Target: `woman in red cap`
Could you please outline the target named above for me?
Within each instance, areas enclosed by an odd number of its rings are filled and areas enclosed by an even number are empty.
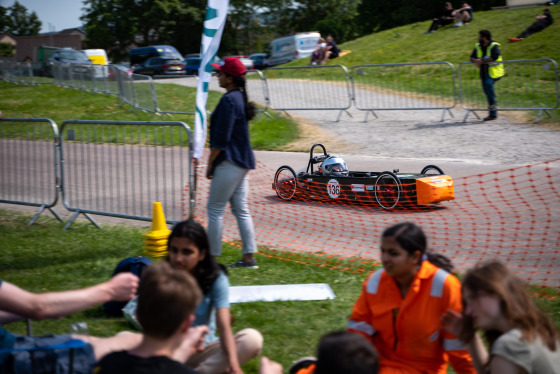
[[[230,266],[254,268],[258,268],[254,255],[257,251],[253,221],[247,204],[248,186],[247,172],[255,167],[255,158],[250,142],[248,121],[255,117],[255,108],[253,103],[248,102],[245,77],[246,69],[239,59],[232,57],[226,57],[222,65],[211,63],[218,71],[219,85],[227,91],[221,99],[211,116],[210,123],[210,153],[206,177],[212,179],[207,207],[208,213],[208,233],[210,245],[210,253],[214,256],[221,256],[223,218],[227,201],[231,203],[232,211],[237,220],[243,245],[242,251],[243,255],[242,259]]]

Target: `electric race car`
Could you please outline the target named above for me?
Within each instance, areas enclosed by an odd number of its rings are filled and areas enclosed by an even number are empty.
[[[297,173],[289,166],[283,165],[276,171],[272,186],[279,198],[284,200],[299,199],[325,200],[335,201],[339,200],[366,203],[376,203],[384,209],[390,210],[400,205],[409,206],[431,204],[454,199],[454,190],[452,178],[444,173],[440,168],[434,165],[428,165],[422,169],[420,173],[399,173],[399,170],[377,172],[349,171],[347,166],[343,159],[335,155],[327,154],[325,147],[321,144],[315,144],[311,147],[309,162],[306,169]],[[315,147],[321,147],[323,154],[314,156]],[[313,170],[316,164],[320,164],[317,170]]]

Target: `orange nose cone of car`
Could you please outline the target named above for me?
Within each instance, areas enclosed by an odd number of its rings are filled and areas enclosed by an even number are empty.
[[[437,175],[439,176],[428,177],[416,179],[417,199],[417,204],[420,205],[433,203],[437,203],[443,201],[455,199],[453,181],[451,177],[447,175]]]

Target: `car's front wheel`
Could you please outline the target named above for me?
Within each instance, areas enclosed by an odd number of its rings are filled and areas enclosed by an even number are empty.
[[[281,166],[277,171],[274,178],[274,188],[278,197],[282,199],[287,201],[292,199],[296,194],[298,187],[297,179],[296,174],[293,169],[289,166]]]

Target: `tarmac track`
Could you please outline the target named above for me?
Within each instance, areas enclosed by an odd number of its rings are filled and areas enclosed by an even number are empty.
[[[309,201],[283,202],[276,197],[270,186],[275,170],[282,165],[289,165],[297,171],[307,165],[309,153],[257,152],[258,168],[250,174],[252,190],[250,201],[259,243],[299,252],[312,252],[378,259],[378,237],[387,226],[400,221],[412,221],[421,225],[427,233],[431,249],[450,257],[459,269],[463,270],[484,259],[504,260],[528,281],[560,287],[560,195],[556,184],[560,183],[560,162],[538,163],[559,159],[560,131],[521,121],[515,113],[501,113],[498,121],[484,122],[471,115],[463,122],[466,112],[459,107],[451,110],[453,117],[446,113],[446,120],[440,121],[442,112],[437,110],[377,111],[378,118],[364,122],[365,112],[350,108],[336,123],[337,111],[289,111],[291,115],[303,118],[315,126],[308,135],[308,148],[315,143],[325,144],[327,152],[342,155],[351,170],[378,171],[398,169],[402,172],[419,172],[426,164],[436,164],[455,179],[456,200],[442,203],[437,208],[385,211],[374,205],[365,206]],[[321,106],[324,101],[321,87],[306,91],[304,82],[293,82],[288,94],[305,91],[306,95],[297,96],[309,106]],[[233,239],[238,237],[235,221],[228,212],[225,237]],[[379,94],[373,92],[358,92],[362,97]],[[399,102],[400,98],[383,98],[387,102]]]
[[[378,259],[379,234],[388,226],[399,221],[415,221],[427,232],[431,249],[447,255],[462,270],[483,259],[501,259],[517,270],[524,279],[560,288],[560,194],[557,185],[560,181],[560,162],[526,166],[559,159],[560,132],[536,125],[517,122],[503,115],[495,122],[470,121],[463,124],[464,110],[454,109],[455,118],[440,122],[441,111],[427,111],[377,112],[379,119],[363,122],[363,112],[351,109],[351,117],[343,115],[340,122],[335,122],[337,113],[333,111],[302,111],[291,112],[312,122],[319,136],[308,135],[309,147],[314,143],[325,143],[328,153],[335,153],[344,157],[351,170],[377,171],[399,169],[403,172],[419,172],[426,164],[437,164],[455,180],[456,200],[425,209],[385,211],[374,205],[341,204],[304,201],[285,202],[278,199],[271,187],[275,170],[282,165],[290,165],[296,170],[307,166],[309,154],[292,152],[256,152],[259,167],[250,173],[251,183],[250,205],[254,220],[259,244],[304,253],[309,252]],[[199,177],[199,185],[197,218],[205,222],[205,207],[209,182]],[[229,211],[225,218],[224,240],[238,239],[237,225]],[[119,220],[100,216],[101,221],[114,222]],[[518,189],[527,190],[520,199]],[[18,206],[2,204],[7,208],[23,208]],[[487,177],[471,177],[486,173]]]

